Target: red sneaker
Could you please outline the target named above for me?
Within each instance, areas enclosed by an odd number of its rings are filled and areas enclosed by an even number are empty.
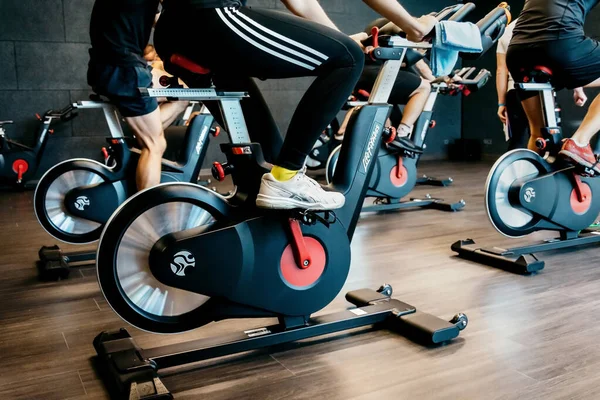
[[[600,174],[600,166],[598,161],[589,144],[583,147],[579,146],[574,140],[570,139],[566,139],[559,153],[576,164],[580,165],[589,169],[592,169],[596,174]]]

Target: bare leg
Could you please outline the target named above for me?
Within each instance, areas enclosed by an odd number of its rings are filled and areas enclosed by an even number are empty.
[[[542,136],[542,130],[545,126],[541,102],[538,95],[522,101],[523,108],[528,118],[530,129],[530,136],[528,144],[528,149],[537,152],[539,151],[536,145],[536,140]]]
[[[141,154],[138,163],[136,174],[136,182],[138,190],[141,190],[155,186],[160,183],[161,171],[161,162],[163,154],[166,148],[166,142],[162,125],[160,108],[146,115],[137,117],[127,117],[125,119],[134,131],[139,144],[141,148]]]
[[[431,91],[431,86],[429,82],[423,79],[422,79],[420,85],[411,95],[409,100],[405,106],[401,123],[405,125],[410,128],[412,128],[421,114],[424,108]]]
[[[185,101],[177,101],[175,102],[167,102],[160,105],[160,113],[162,124],[163,129],[165,129],[171,125],[177,118],[181,113],[185,111],[189,103]]]

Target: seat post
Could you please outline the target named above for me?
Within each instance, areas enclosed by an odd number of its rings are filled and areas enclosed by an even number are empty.
[[[553,89],[550,84],[547,84],[548,88],[544,88],[539,94],[544,116],[544,120],[546,127],[557,127],[556,111],[554,93]]]

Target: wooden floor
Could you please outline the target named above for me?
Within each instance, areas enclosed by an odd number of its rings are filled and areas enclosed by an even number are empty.
[[[468,313],[470,324],[459,340],[440,348],[424,348],[392,332],[363,329],[280,347],[267,352],[255,352],[199,364],[182,371],[168,371],[163,380],[179,399],[584,399],[600,399],[600,254],[595,247],[545,255],[546,269],[536,276],[522,277],[455,258],[449,247],[454,240],[472,237],[482,244],[510,244],[490,227],[483,205],[483,187],[489,164],[425,164],[421,172],[451,174],[455,179],[455,187],[419,189],[416,193],[434,193],[451,200],[466,199],[467,209],[453,214],[432,210],[362,215],[353,244],[353,264],[343,292],[324,311],[345,309],[344,292],[364,287],[376,288],[383,283],[393,284],[396,298],[448,319],[458,312]],[[99,331],[116,329],[125,325],[110,309],[100,293],[93,268],[73,272],[69,280],[53,283],[39,283],[34,265],[40,245],[55,243],[39,226],[32,212],[32,192],[0,194],[0,399],[101,399],[109,397],[92,366],[92,340]],[[265,325],[263,320],[219,322],[182,336],[156,336],[129,328],[142,348]]]

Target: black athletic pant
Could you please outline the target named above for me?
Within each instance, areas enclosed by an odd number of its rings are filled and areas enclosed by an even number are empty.
[[[300,102],[294,114],[276,164],[288,169],[297,170],[302,168],[306,158],[321,133],[338,113],[356,85],[363,68],[364,56],[358,45],[346,35],[315,23],[280,12],[260,9],[241,8],[197,9],[171,2],[161,16],[155,34],[155,45],[160,56],[167,61],[172,53],[179,53],[212,70],[221,85],[230,86],[249,82],[248,77],[263,79],[278,79],[308,76],[315,76],[316,78]],[[259,113],[249,113],[245,115],[253,140],[260,141],[261,133],[256,131],[263,124],[265,132],[271,130],[270,121],[252,121],[256,118],[263,119],[269,112],[260,98],[252,101],[254,109],[264,109]],[[218,89],[219,82],[215,82]]]
[[[508,91],[506,98],[506,105],[508,121],[509,136],[509,145],[508,150],[523,148],[526,148],[529,140],[529,125],[527,117],[521,103],[518,90],[512,89]]]

